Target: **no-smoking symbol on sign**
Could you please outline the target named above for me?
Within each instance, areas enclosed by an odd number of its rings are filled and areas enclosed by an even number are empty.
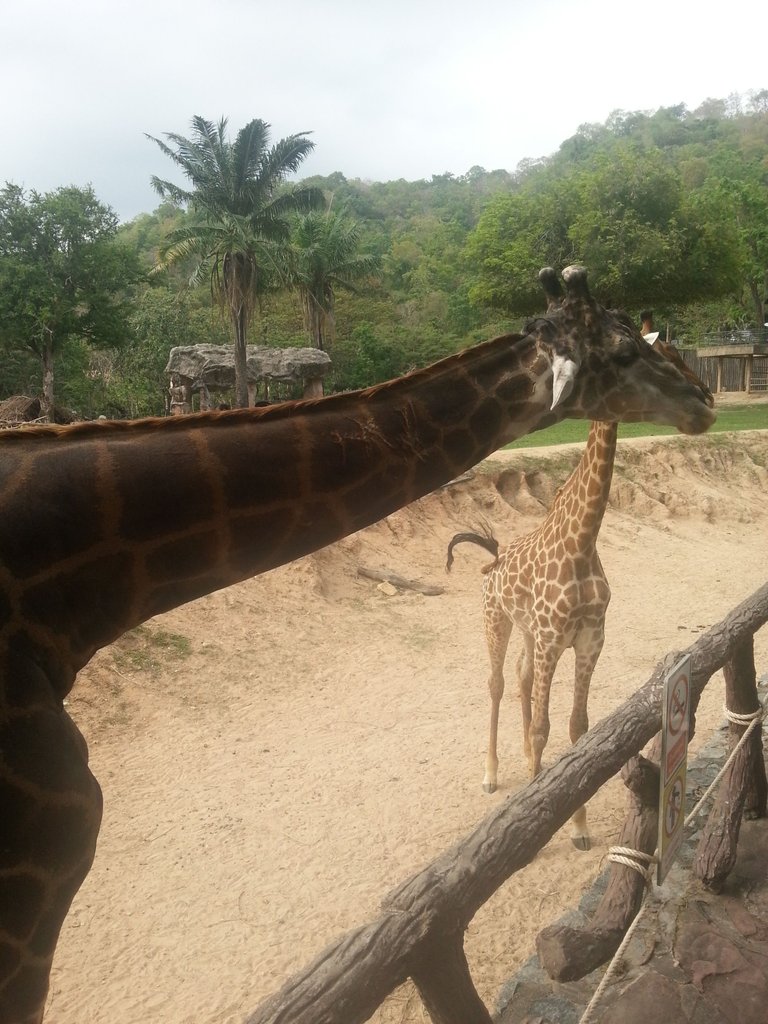
[[[686,755],[687,747],[689,707],[689,680],[686,672],[679,672],[670,681],[667,693],[667,701],[664,725],[664,769],[668,781]]]
[[[669,701],[669,728],[672,733],[678,733],[683,727],[687,720],[688,698],[688,681],[687,677],[683,675],[677,679],[671,689]]]

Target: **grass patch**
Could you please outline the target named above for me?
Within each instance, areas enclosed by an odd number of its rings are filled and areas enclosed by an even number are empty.
[[[538,431],[520,438],[506,446],[509,449],[520,449],[586,441],[589,429],[589,421],[566,419],[542,431]],[[717,420],[708,432],[709,434],[732,431],[759,429],[768,429],[768,404],[724,406],[717,410]],[[674,427],[662,426],[650,423],[628,423],[619,425],[619,438],[645,437],[670,435],[678,433]]]
[[[138,671],[153,674],[158,673],[164,665],[170,661],[184,659],[192,653],[191,642],[188,637],[160,629],[152,629],[143,625],[127,632],[115,645],[114,657],[117,668],[122,671]]]
[[[717,420],[709,432],[714,433],[730,431],[761,429],[768,429],[768,404],[757,404],[749,406],[726,406],[717,410]]]

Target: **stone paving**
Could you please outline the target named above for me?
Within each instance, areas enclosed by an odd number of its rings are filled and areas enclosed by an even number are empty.
[[[690,871],[698,839],[695,821],[689,829],[677,859],[661,887],[653,887],[641,920],[622,958],[621,966],[590,1013],[589,1024],[768,1024],[768,819],[742,822],[736,864],[721,894],[709,893]],[[604,966],[577,982],[561,983],[550,980],[534,957],[502,988],[495,1018],[499,1024],[578,1024],[605,971]],[[688,807],[692,806],[713,779],[725,759],[725,727],[718,731],[688,770]],[[608,880],[606,870],[583,899],[578,909],[562,919],[572,924],[581,923],[592,914]],[[710,811],[711,799],[700,813],[702,822]]]

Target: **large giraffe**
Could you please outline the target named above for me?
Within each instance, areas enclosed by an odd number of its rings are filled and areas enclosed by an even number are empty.
[[[153,615],[301,556],[352,533],[434,489],[516,437],[570,417],[660,421],[692,434],[706,430],[715,418],[698,389],[646,344],[626,316],[602,309],[589,295],[583,268],[566,269],[566,301],[529,325],[523,334],[500,337],[387,384],[354,393],[272,407],[122,423],[111,422],[10,431],[0,436],[0,997],[0,1024],[37,1024],[41,1020],[55,944],[66,913],[92,862],[101,816],[101,792],[87,765],[87,747],[62,706],[78,671],[98,649]],[[557,278],[548,270],[542,278],[546,288]]]

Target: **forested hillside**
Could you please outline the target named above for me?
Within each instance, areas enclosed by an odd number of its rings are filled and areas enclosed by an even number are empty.
[[[535,276],[540,266],[585,262],[595,295],[606,304],[623,306],[636,320],[642,307],[654,308],[656,325],[683,343],[694,343],[705,331],[762,326],[768,318],[768,89],[745,96],[709,101],[693,112],[680,105],[654,111],[616,112],[603,124],[585,124],[550,157],[522,162],[514,172],[473,167],[464,176],[434,175],[431,180],[376,182],[347,179],[342,172],[301,182],[322,190],[331,213],[351,231],[356,254],[366,258],[370,273],[350,281],[337,273],[322,335],[335,367],[327,389],[360,387],[386,379],[503,330],[517,329],[524,318],[542,309]],[[145,278],[130,294],[130,339],[118,348],[95,346],[86,338],[70,338],[58,357],[58,400],[86,414],[138,415],[163,411],[163,368],[171,345],[230,341],[229,326],[211,295],[210,280],[188,283],[194,264],[182,261],[162,273],[150,273],[169,234],[183,228],[193,214],[166,201],[156,209],[118,227],[117,241],[137,253]],[[262,290],[248,334],[251,343],[281,346],[315,344],[306,319],[306,278],[302,305],[301,276],[284,274]],[[4,361],[1,395],[39,392],[40,364],[31,351],[2,330]]]

